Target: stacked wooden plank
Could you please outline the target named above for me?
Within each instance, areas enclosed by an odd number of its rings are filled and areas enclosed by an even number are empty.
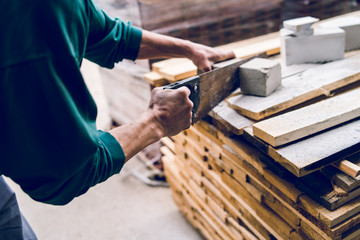
[[[295,177],[291,178],[283,172],[283,176],[270,169],[276,164],[252,146],[242,137],[232,138],[226,137],[223,133],[207,122],[201,122],[190,129],[172,138],[174,142],[161,149],[164,155],[165,173],[172,189],[173,199],[190,222],[208,239],[349,239],[353,236],[358,236],[358,229],[360,221],[360,201],[356,199],[333,211],[327,209],[314,201],[294,184]]]
[[[207,118],[189,129],[174,137],[163,139],[164,146],[162,149],[166,175],[171,187],[174,200],[189,221],[208,239],[360,239],[360,114],[359,110],[360,82],[360,52],[348,52],[344,60],[323,64],[308,64],[282,67],[282,87],[266,98],[242,95],[239,90],[212,110]],[[238,52],[238,57],[252,56],[257,51],[242,53],[247,45],[268,46],[268,56],[278,52],[271,43],[276,37],[269,35],[262,39],[229,45]],[[162,76],[160,68],[169,68],[187,60],[168,60],[152,68]],[[172,74],[175,76],[182,71]]]

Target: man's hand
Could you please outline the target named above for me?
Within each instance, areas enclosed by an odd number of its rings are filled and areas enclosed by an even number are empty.
[[[214,63],[228,59],[235,58],[235,55],[233,51],[220,51],[214,48],[209,47],[201,44],[194,43],[190,43],[190,44],[192,48],[192,53],[188,56],[198,68],[204,72],[210,71]]]
[[[189,89],[185,87],[181,87],[181,88],[174,90],[158,88],[154,88],[152,92],[149,106],[149,110],[154,116],[158,123],[160,130],[161,128],[164,136],[172,136],[177,134],[181,131],[190,127],[191,123],[192,112],[191,112],[193,105],[189,98],[190,93]]]
[[[113,135],[120,144],[126,156],[126,161],[128,160],[140,151],[149,145],[160,140],[162,137],[175,135],[190,126],[192,113],[191,112],[193,105],[189,98],[190,91],[187,87],[184,87],[174,90],[158,88],[153,89],[148,110],[144,113],[136,120],[132,122],[110,130],[109,133]]]

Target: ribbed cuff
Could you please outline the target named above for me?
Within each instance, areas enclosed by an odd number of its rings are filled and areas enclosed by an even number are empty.
[[[99,137],[104,146],[107,148],[113,163],[112,175],[113,174],[119,173],[125,163],[125,158],[126,158],[123,150],[119,143],[110,133],[99,130]]]
[[[128,59],[133,61],[137,59],[140,48],[140,46],[142,38],[142,29],[131,25],[130,30],[128,44],[124,59]]]

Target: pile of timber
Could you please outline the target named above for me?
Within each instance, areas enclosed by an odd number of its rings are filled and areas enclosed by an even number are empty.
[[[273,168],[276,163],[272,161],[250,144],[242,137],[231,138],[226,136],[212,125],[203,121],[193,127],[170,139],[164,139],[165,146],[161,149],[164,155],[165,172],[168,181],[171,186],[173,198],[181,211],[192,224],[196,228],[208,239],[352,239],[359,236],[360,204],[358,197],[335,210],[331,211],[315,201],[295,184],[295,177],[291,178],[286,172],[279,173],[282,169],[277,170]]]
[[[161,149],[167,179],[171,187],[173,198],[181,211],[195,228],[207,239],[360,239],[360,233],[360,89],[360,51],[347,52],[345,59],[323,64],[301,64],[282,68],[282,86],[268,97],[249,96],[236,92],[210,112],[209,116],[187,130],[174,137],[161,139],[164,145]],[[154,64],[152,73],[144,74],[147,81],[154,86],[161,86],[196,74],[196,68],[186,59],[171,59]],[[265,52],[273,59],[280,61],[278,56],[272,56],[279,53],[279,40],[276,33],[223,46],[224,49],[234,49],[238,58],[242,58]]]

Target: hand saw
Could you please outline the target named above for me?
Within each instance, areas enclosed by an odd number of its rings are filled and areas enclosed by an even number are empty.
[[[227,97],[240,86],[240,81],[238,71],[239,66],[256,57],[266,57],[266,53],[263,53],[244,59],[231,60],[231,64],[200,74],[200,75],[191,77],[171,84],[163,87],[165,89],[176,89],[184,86],[189,88],[191,92],[189,99],[193,102],[192,117],[192,124],[194,124],[206,115],[210,110]]]

